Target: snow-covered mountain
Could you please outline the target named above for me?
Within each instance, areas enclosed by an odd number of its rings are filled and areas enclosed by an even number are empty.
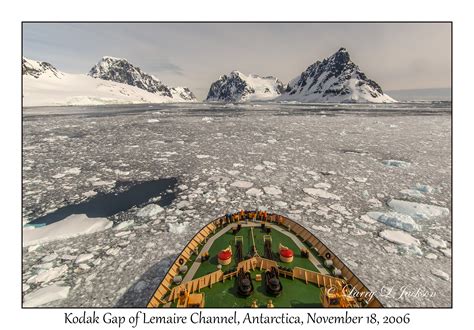
[[[51,78],[54,77],[59,78],[64,74],[58,71],[55,67],[50,64],[46,62],[34,61],[26,58],[22,58],[22,74],[26,76],[30,76],[36,78],[43,77],[47,77]]]
[[[246,75],[238,71],[233,71],[228,75],[223,75],[216,81],[212,83],[206,100],[209,101],[236,102],[267,100],[271,100],[281,95],[284,89],[283,83],[276,78],[271,76],[267,77],[262,77],[252,74]]]
[[[276,100],[281,101],[320,102],[357,102],[390,103],[396,101],[384,93],[381,87],[374,81],[368,78],[350,58],[349,54],[345,48],[340,48],[336,53],[321,62],[318,61],[311,65],[302,73],[290,82],[287,86],[284,93]]]
[[[134,66],[125,59],[117,58],[108,56],[104,56],[89,72],[89,76],[100,79],[118,82],[137,87],[146,91],[167,97],[193,101],[196,99],[192,92],[187,88],[183,87],[168,87],[157,78],[144,72],[138,67]]]
[[[128,77],[124,71],[119,73],[115,67],[109,71],[109,79],[95,78],[90,75],[65,73],[58,70],[49,63],[23,58],[22,62],[23,84],[23,106],[82,105],[119,104],[142,103],[162,103],[195,101],[196,99],[190,90],[184,87],[168,87],[155,78],[130,65],[130,78],[136,78],[134,85],[114,80],[118,77]],[[105,69],[100,73],[107,77]],[[156,89],[155,92],[151,92],[153,85]],[[116,76],[111,72],[116,72]],[[136,75],[141,72],[141,76]],[[146,77],[151,77],[148,81]],[[138,81],[142,82],[141,86]]]

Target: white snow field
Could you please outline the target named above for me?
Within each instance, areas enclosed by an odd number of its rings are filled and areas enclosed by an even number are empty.
[[[144,306],[176,257],[191,238],[206,223],[230,210],[261,208],[285,214],[306,227],[329,246],[386,306],[417,307],[451,307],[451,107],[449,103],[425,103],[375,104],[287,104],[269,103],[232,105],[194,103],[175,104],[113,105],[90,107],[57,107],[27,108],[23,110],[23,224],[68,206],[92,201],[105,193],[117,194],[127,189],[118,183],[150,182],[162,178],[174,178],[175,182],[162,195],[149,197],[141,204],[102,218],[62,220],[44,227],[23,230],[23,276],[24,306],[60,306],[79,307]],[[101,231],[77,230],[83,222],[97,224]],[[406,166],[386,165],[386,160],[400,160],[411,165]],[[427,295],[406,295],[402,290],[413,292],[420,290]],[[418,190],[421,194],[406,194],[406,190]],[[148,122],[159,117],[159,122]]]

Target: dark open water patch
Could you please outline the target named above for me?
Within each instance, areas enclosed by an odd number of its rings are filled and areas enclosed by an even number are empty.
[[[177,183],[177,178],[172,177],[149,181],[141,182],[117,182],[113,191],[108,193],[100,192],[88,200],[78,204],[68,205],[48,214],[38,218],[27,224],[38,227],[50,224],[61,220],[73,214],[85,214],[89,217],[108,217],[129,209],[135,206],[139,206],[147,202],[152,198],[162,196],[158,204],[163,207],[170,205],[176,196],[174,188]]]

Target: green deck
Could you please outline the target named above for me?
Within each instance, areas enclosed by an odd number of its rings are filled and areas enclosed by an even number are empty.
[[[300,280],[293,280],[280,277],[283,289],[281,296],[275,297],[268,295],[265,290],[265,285],[263,281],[263,272],[255,271],[250,273],[252,274],[252,280],[254,287],[254,292],[249,298],[241,297],[237,292],[236,282],[235,278],[225,281],[224,283],[220,282],[213,285],[212,288],[206,288],[199,291],[205,294],[205,307],[250,307],[253,300],[257,300],[258,307],[266,307],[267,302],[271,299],[275,307],[322,307],[320,297],[320,288],[312,284],[307,284]],[[262,282],[255,281],[255,274],[262,273]]]

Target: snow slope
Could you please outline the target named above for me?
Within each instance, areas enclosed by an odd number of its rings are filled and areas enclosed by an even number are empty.
[[[233,71],[228,75],[223,75],[211,85],[206,101],[240,102],[251,101],[261,101],[274,99],[280,95],[283,90],[283,83],[276,78],[271,76],[267,77],[259,77],[261,76],[251,74],[247,75],[237,71]]]
[[[280,101],[323,102],[378,103],[391,103],[396,101],[389,96],[383,93],[382,88],[375,82],[367,77],[364,73],[360,71],[359,67],[351,61],[349,54],[345,48],[340,48],[336,53],[321,62],[318,61],[311,65],[300,75],[290,81],[284,93],[276,100]]]
[[[24,58],[22,67],[23,71],[23,106],[86,105],[117,104],[144,103],[159,103],[182,102],[194,101],[196,98],[190,98],[187,88],[178,87],[174,88],[169,88],[170,95],[164,95],[161,93],[154,93],[136,86],[109,80],[97,79],[91,76],[83,74],[70,74],[59,71],[48,63],[31,60]]]

